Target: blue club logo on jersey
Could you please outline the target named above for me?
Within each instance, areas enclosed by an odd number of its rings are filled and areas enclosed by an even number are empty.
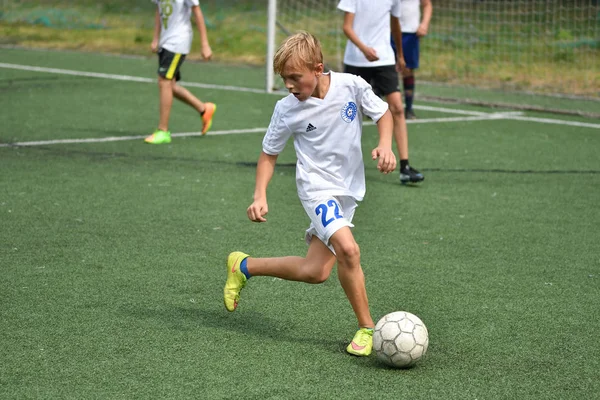
[[[342,120],[348,123],[352,122],[355,118],[357,114],[357,105],[353,102],[347,102],[342,108],[341,112],[341,116]]]

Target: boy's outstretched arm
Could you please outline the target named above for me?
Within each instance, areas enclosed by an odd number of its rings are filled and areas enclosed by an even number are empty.
[[[212,57],[212,51],[209,42],[207,34],[206,27],[203,15],[200,6],[193,6],[192,11],[195,21],[197,27],[200,34],[201,40],[201,53],[204,60],[210,60]]]
[[[151,50],[156,53],[158,50],[158,46],[161,28],[161,19],[159,10],[157,5],[155,16],[154,28],[153,33],[153,39],[151,45]]]
[[[268,213],[267,194],[267,187],[273,175],[276,162],[278,155],[269,155],[262,151],[257,164],[255,191],[252,204],[248,207],[247,212],[249,219],[255,222],[266,222],[266,218],[263,217]]]
[[[369,47],[363,43],[354,30],[353,25],[355,14],[349,12],[345,12],[343,26],[343,32],[352,43],[358,47],[358,48],[365,56],[369,61],[377,61],[379,58],[374,48]]]
[[[393,119],[389,109],[388,109],[382,117],[377,122],[377,127],[379,135],[379,144],[372,152],[372,160],[378,159],[377,169],[385,174],[389,173],[395,170],[396,166],[396,158],[392,149],[393,123]]]

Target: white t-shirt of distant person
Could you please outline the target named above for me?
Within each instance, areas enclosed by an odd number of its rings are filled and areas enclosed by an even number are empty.
[[[401,13],[400,20],[402,32],[407,33],[416,33],[420,24],[421,17],[421,13],[420,4],[421,0],[400,0],[401,6]]]
[[[399,18],[401,13],[400,4],[400,0],[341,0],[336,8],[354,14],[353,28],[361,41],[367,46],[375,49],[379,60],[375,61],[369,61],[354,43],[349,40],[347,42],[344,55],[344,64],[359,67],[371,67],[391,65],[396,65],[396,59],[390,43],[390,14],[395,17]]]
[[[191,20],[191,11],[193,6],[199,6],[199,0],[152,0],[159,8],[161,28],[159,44],[159,48],[163,48],[171,52],[181,54],[190,54],[191,46],[193,35]]]

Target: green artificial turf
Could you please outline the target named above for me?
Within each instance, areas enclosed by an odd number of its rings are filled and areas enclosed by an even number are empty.
[[[267,127],[277,95],[192,87],[194,93],[219,105],[211,133],[204,137],[175,137],[170,145],[148,146],[140,139],[91,143],[62,143],[0,147],[0,398],[223,399],[591,399],[600,392],[600,346],[597,341],[600,289],[600,158],[599,128],[506,119],[409,124],[411,162],[427,179],[419,186],[399,186],[397,174],[381,175],[367,156],[367,196],[355,214],[355,235],[361,251],[373,319],[399,309],[417,314],[429,328],[430,346],[427,355],[415,368],[400,371],[383,367],[374,357],[354,358],[343,351],[356,329],[355,318],[334,272],[325,284],[311,285],[261,277],[251,278],[235,313],[226,313],[222,301],[226,254],[237,249],[255,256],[305,255],[304,231],[309,223],[296,196],[293,145],[288,143],[270,186],[268,223],[255,225],[245,217],[254,189],[255,162],[261,150],[262,133],[216,134],[228,130]],[[139,136],[150,133],[157,123],[158,93],[154,84],[0,68],[0,144],[52,140]],[[85,54],[6,50],[1,62],[153,78],[155,61]],[[182,74],[189,81],[260,88],[262,76],[252,69],[186,63]],[[173,132],[199,132],[200,120],[188,107],[175,103],[170,124]],[[363,143],[366,156],[377,142],[376,128],[365,126]],[[420,110],[418,119],[461,116],[438,110]],[[489,109],[467,107],[467,111],[496,112]],[[567,118],[590,124],[598,121]]]

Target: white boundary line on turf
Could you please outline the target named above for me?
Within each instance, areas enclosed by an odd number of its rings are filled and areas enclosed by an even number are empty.
[[[454,109],[442,107],[438,107],[415,105],[414,108],[421,110],[425,110],[465,115],[488,117],[482,119],[503,119],[525,121],[591,128],[600,129],[600,124],[545,118],[525,117],[508,112],[506,113],[488,113],[476,111]],[[7,63],[0,63],[0,68],[15,69],[29,71],[98,78],[147,83],[155,83],[155,79],[125,75],[100,73],[51,68],[33,66]],[[272,94],[282,96],[286,94],[282,92],[268,93],[260,89],[248,88],[236,86],[207,84],[191,82],[181,82],[182,86],[198,87],[212,89],[254,93],[261,94]],[[422,122],[454,122],[463,120],[443,118],[426,120],[419,120]]]
[[[16,64],[0,63],[0,68],[13,69],[28,71],[48,73],[67,75],[88,77],[145,83],[156,83],[156,79],[126,75],[100,73],[61,69],[32,66]],[[212,89],[256,93],[265,94],[265,90],[233,86],[207,84],[181,81],[180,83],[185,86],[189,86]]]
[[[542,118],[519,116],[515,116],[507,119],[522,121],[528,121],[533,122],[553,124],[574,126],[579,127],[583,127],[600,129],[600,124],[587,123],[575,121],[571,121],[557,120],[549,118]]]
[[[13,147],[38,146],[60,144],[98,143],[105,142],[125,141],[132,140],[139,140],[144,139],[148,135],[135,135],[133,136],[117,136],[98,138],[74,139],[62,139],[37,141],[6,143],[0,143],[0,147]],[[211,131],[209,136],[222,135],[246,133],[266,132],[266,128],[252,128],[248,129],[240,129],[216,131]],[[183,133],[174,133],[170,135],[173,137],[203,136],[201,132],[187,132]]]
[[[140,140],[146,137],[146,135],[133,135],[131,136],[116,136],[100,138],[72,139],[62,139],[37,141],[6,143],[0,143],[0,148],[5,147],[28,147],[61,144],[101,143],[106,142],[124,141],[133,140]],[[406,121],[409,123],[414,124],[448,122],[477,121],[497,119],[503,119],[506,114],[499,113],[497,114],[490,114],[468,117],[458,117],[438,118],[414,120]],[[251,133],[265,133],[268,127],[259,127],[261,128],[237,129],[231,130],[211,131],[208,135],[212,136],[221,135]],[[182,133],[173,133],[171,137],[181,137],[204,136],[199,132],[186,132]],[[376,125],[371,121],[363,123],[365,125]]]

